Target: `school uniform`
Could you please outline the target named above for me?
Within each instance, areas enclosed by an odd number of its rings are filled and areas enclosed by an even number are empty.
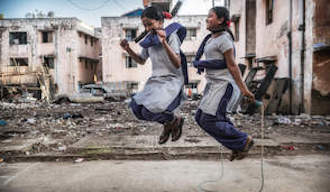
[[[228,69],[224,67],[220,69],[212,69],[205,67],[205,76],[207,83],[203,95],[203,97],[199,105],[195,118],[196,122],[209,134],[226,147],[232,150],[242,150],[244,147],[247,140],[247,134],[236,129],[231,121],[225,115],[230,112],[239,97],[240,91]],[[224,60],[224,52],[234,48],[233,41],[229,33],[227,32],[222,32],[222,34],[215,38],[210,38],[206,41],[204,49],[205,60]]]
[[[165,49],[161,43],[159,43],[150,47],[142,49],[140,56],[142,59],[146,60],[150,58],[152,65],[152,75],[147,81],[143,90],[134,95],[130,104],[130,106],[133,112],[138,119],[150,121],[155,121],[163,124],[174,119],[174,115],[173,111],[182,103],[184,96],[183,92],[184,78],[183,73],[181,68],[176,68],[171,61]],[[167,39],[169,45],[176,54],[180,55],[180,50],[181,42],[176,32],[172,32]]]

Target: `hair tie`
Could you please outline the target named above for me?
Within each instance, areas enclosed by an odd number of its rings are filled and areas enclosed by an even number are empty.
[[[172,19],[172,17],[171,13],[167,12],[164,11],[163,14],[164,18],[167,19]]]
[[[231,25],[231,21],[229,19],[226,23],[226,24],[228,27],[229,29]]]

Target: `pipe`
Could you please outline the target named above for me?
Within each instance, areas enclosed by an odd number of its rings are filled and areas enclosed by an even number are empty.
[[[304,78],[305,62],[305,48],[306,50],[305,43],[305,39],[306,21],[305,23],[306,15],[306,0],[303,0],[302,5],[302,23],[299,27],[299,31],[300,29],[302,32],[301,49],[301,68],[300,72],[301,78],[301,91],[300,89],[301,95],[301,99],[299,112],[302,113],[306,112],[305,111],[304,100],[304,82],[305,76]]]
[[[293,4],[292,0],[290,0],[290,4],[289,22],[289,31],[287,35],[288,37],[289,45],[289,55],[288,59],[289,65],[289,98],[289,113],[291,114],[293,113],[292,108],[292,98],[293,94],[292,89],[292,56],[292,2]]]

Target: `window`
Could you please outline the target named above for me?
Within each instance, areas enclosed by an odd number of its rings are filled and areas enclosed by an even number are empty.
[[[136,37],[137,30],[135,29],[126,29],[125,32],[126,36],[126,40],[131,41],[133,41]]]
[[[186,88],[195,89],[197,88],[198,84],[197,82],[190,82],[186,85],[185,86]]]
[[[196,33],[197,29],[195,28],[188,28],[187,30],[186,39],[188,40],[192,40],[190,39],[196,38]]]
[[[27,44],[27,32],[10,32],[9,37],[10,35],[10,43],[9,41],[10,45],[16,45]]]
[[[44,57],[44,63],[43,64],[44,66],[49,68],[50,69],[54,69],[54,58],[52,57]]]
[[[126,56],[126,68],[136,68],[137,67],[137,63],[129,56]]]
[[[28,66],[28,58],[10,58],[10,66]]]
[[[43,32],[42,33],[42,43],[49,43],[53,41],[53,33],[50,31],[45,31]]]
[[[273,14],[274,4],[274,0],[266,0],[266,25],[268,25],[272,23],[273,21]]]
[[[87,35],[83,36],[85,37],[85,44],[88,44],[88,36]]]
[[[93,37],[91,37],[91,45],[93,48],[94,41]]]
[[[186,59],[188,67],[189,66],[193,66],[192,62],[193,62],[195,56],[193,55],[186,55]]]

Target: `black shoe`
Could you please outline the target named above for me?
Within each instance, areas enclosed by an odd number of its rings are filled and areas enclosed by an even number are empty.
[[[184,118],[182,117],[177,117],[176,121],[175,122],[175,126],[173,127],[172,134],[172,140],[173,142],[179,140],[182,134],[182,129],[184,122]]]

